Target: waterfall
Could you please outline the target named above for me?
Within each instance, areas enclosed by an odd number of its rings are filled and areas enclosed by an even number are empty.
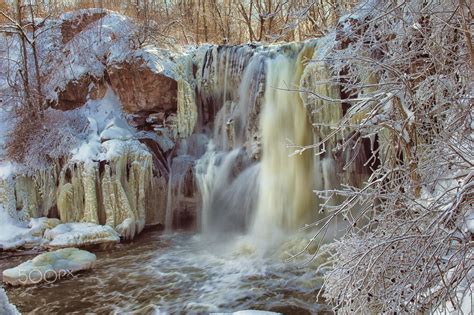
[[[202,108],[211,104],[216,112],[211,134],[212,139],[205,154],[196,162],[195,175],[201,198],[200,222],[202,231],[206,234],[228,234],[232,232],[248,232],[260,239],[271,239],[277,231],[286,232],[293,231],[314,219],[317,212],[317,201],[313,191],[316,187],[313,151],[308,149],[300,154],[292,154],[297,146],[307,146],[314,142],[310,118],[298,90],[307,58],[311,58],[315,46],[310,43],[254,48],[251,56],[247,46],[210,49],[205,55],[201,79],[205,78],[207,83],[202,85],[198,92]]]
[[[180,200],[186,198],[182,192],[191,178],[198,191],[196,218],[200,229],[203,233],[221,238],[225,235],[243,233],[267,243],[278,242],[278,235],[287,235],[322,217],[319,208],[320,201],[331,206],[341,201],[336,197],[324,194],[322,200],[313,192],[339,188],[343,182],[358,186],[367,176],[364,166],[368,144],[350,130],[334,132],[343,115],[345,105],[340,102],[341,96],[339,83],[332,80],[332,71],[328,63],[323,61],[328,43],[316,40],[302,43],[292,43],[281,45],[206,46],[201,48],[189,59],[184,72],[192,75],[183,81],[182,87],[195,87],[194,93],[182,91],[189,98],[194,95],[194,101],[184,102],[178,117],[194,117],[194,108],[197,116],[196,123],[187,118],[177,125],[194,126],[191,137],[200,135],[209,139],[204,153],[199,155],[182,152],[178,154],[171,168],[166,226],[171,228],[173,219],[183,206]],[[350,140],[354,141],[353,149],[342,149],[341,143]],[[193,110],[186,112],[185,103],[192,103]],[[337,227],[332,228],[327,235],[337,235]],[[315,150],[310,147],[318,142],[325,143]],[[355,161],[357,165],[346,166],[349,161]],[[191,138],[185,138],[180,142],[185,143]],[[187,154],[186,163],[182,160]]]
[[[241,163],[245,157],[244,152],[241,148],[235,149],[229,152],[216,152],[214,144],[210,143],[207,153],[197,162],[196,169],[196,175],[202,198],[202,215],[201,220],[202,230],[208,234],[218,234],[244,231],[249,224],[252,216],[252,212],[256,204],[257,181],[259,169],[259,163],[246,167]]]
[[[253,230],[262,237],[269,238],[276,229],[294,230],[306,223],[310,224],[315,205],[313,170],[312,150],[308,150],[302,153],[289,157],[295,149],[288,148],[288,140],[299,146],[304,146],[312,144],[313,138],[311,126],[298,93],[287,89],[295,89],[299,84],[296,60],[280,54],[276,58],[268,60],[263,110],[261,114],[260,125],[262,136],[262,152],[258,205]]]

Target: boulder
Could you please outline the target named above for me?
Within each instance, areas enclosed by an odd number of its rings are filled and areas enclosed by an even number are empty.
[[[34,258],[23,263],[16,267],[9,269],[3,270],[3,282],[15,286],[29,285],[36,284],[43,282],[54,282],[79,271],[92,269],[96,260],[96,256],[90,252],[73,248],[65,248],[50,252],[43,253]]]
[[[106,226],[90,223],[68,223],[64,224],[61,224],[52,229],[48,230],[44,233],[44,238],[49,242],[46,246],[53,249],[71,247],[71,246],[78,247],[82,247],[98,245],[105,246],[118,243],[120,238],[116,231],[112,227],[105,225]]]
[[[107,90],[107,86],[102,79],[98,79],[90,75],[86,74],[75,80],[68,82],[64,88],[64,89],[58,92],[58,97],[56,102],[50,102],[50,106],[56,109],[63,110],[71,110],[83,106],[86,102],[88,98],[95,99],[99,99],[103,97]]]
[[[64,21],[61,25],[61,29],[62,41],[64,44],[70,41],[75,35],[79,33],[84,29],[90,24],[100,19],[106,15],[106,11],[98,12],[94,12],[89,10],[78,11],[83,14],[78,14],[72,18]]]
[[[176,112],[177,108],[177,82],[173,79],[162,74],[154,72],[140,60],[120,63],[108,67],[107,71],[111,85],[114,91],[119,97],[125,111],[129,113],[146,112]]]

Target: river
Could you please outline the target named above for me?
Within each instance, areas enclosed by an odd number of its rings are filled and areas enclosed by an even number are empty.
[[[281,248],[264,255],[257,255],[247,237],[237,237],[230,241],[222,242],[205,238],[200,235],[181,232],[167,234],[157,231],[146,231],[132,242],[121,244],[112,249],[96,252],[97,262],[94,269],[50,284],[42,284],[30,287],[6,288],[10,301],[16,305],[20,312],[37,314],[70,313],[82,314],[87,313],[108,314],[112,313],[159,314],[230,312],[250,309],[265,310],[290,314],[331,314],[330,309],[317,297],[321,286],[320,274],[316,271],[316,263],[307,263],[309,255],[299,257],[297,261],[287,261],[285,250]],[[0,271],[18,264],[34,256],[29,254],[17,256],[3,256],[0,262]],[[302,239],[295,242],[306,242]]]

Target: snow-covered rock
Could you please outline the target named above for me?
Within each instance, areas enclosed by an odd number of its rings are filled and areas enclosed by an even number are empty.
[[[43,233],[47,228],[52,228],[58,224],[60,220],[44,218],[31,219],[30,222],[18,221],[8,217],[5,212],[2,212],[2,208],[0,203],[0,250],[14,250],[21,247],[24,248],[31,248],[41,246]]]
[[[40,218],[32,218],[30,221],[29,225],[30,231],[33,236],[42,237],[45,231],[49,229],[51,229],[55,227],[61,223],[59,219],[54,218],[50,218],[42,217]]]
[[[0,287],[0,314],[5,315],[15,315],[20,314],[15,306],[11,304],[10,303],[6,294],[6,293],[3,288]]]
[[[0,249],[5,250],[11,250],[15,249],[19,247],[33,247],[38,245],[41,243],[41,239],[37,237],[32,236],[30,229],[28,227],[22,226],[22,223],[11,222],[1,221],[2,224],[0,234]]]
[[[46,246],[50,248],[82,247],[97,245],[108,245],[117,243],[121,240],[118,234],[112,227],[105,225],[106,226],[89,223],[67,223],[65,224],[61,224],[52,229],[46,231],[44,234],[45,239],[50,242]]]
[[[7,250],[12,250],[20,247],[29,248],[41,245],[44,231],[55,227],[61,222],[57,219],[43,217],[39,218],[33,218],[28,222],[22,221],[18,221],[8,216],[7,212],[5,211],[1,204],[0,205],[0,249]]]
[[[133,133],[134,133],[128,124],[122,120],[118,119],[119,118],[115,118],[111,121],[110,121],[100,135],[100,139],[102,142],[113,139],[116,139],[124,141],[129,140],[133,138]]]
[[[122,102],[127,111],[176,108],[177,83],[174,79],[174,55],[168,51],[155,47],[148,46],[142,47],[136,43],[136,38],[139,31],[132,21],[124,16],[111,11],[96,9],[89,9],[63,14],[60,19],[51,21],[49,30],[39,38],[39,47],[49,59],[49,64],[43,67],[54,69],[55,75],[47,77],[45,84],[46,93],[47,97],[55,107],[63,109],[72,109],[82,106],[88,99],[100,94],[108,80]],[[46,44],[47,39],[52,42]]]
[[[82,270],[92,269],[96,260],[96,256],[90,252],[73,248],[64,248],[56,251],[43,253],[34,258],[23,263],[16,267],[9,269],[3,271],[3,281],[13,286],[35,284],[46,281],[53,282]]]

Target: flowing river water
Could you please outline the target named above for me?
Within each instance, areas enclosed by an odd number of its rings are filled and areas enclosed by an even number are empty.
[[[316,270],[318,263],[314,262],[307,264],[310,254],[302,255],[296,260],[288,261],[285,245],[265,255],[257,255],[247,237],[239,237],[224,243],[211,240],[198,234],[180,233],[167,234],[157,231],[146,231],[132,242],[118,245],[109,251],[96,251],[97,261],[95,269],[49,284],[44,284],[28,287],[6,288],[10,301],[15,304],[22,313],[42,314],[87,313],[108,314],[112,313],[159,314],[230,312],[249,309],[265,310],[279,312],[286,314],[331,314],[330,310],[318,296],[321,284],[320,274]],[[0,272],[33,257],[32,254],[0,259]],[[306,239],[294,239],[288,249],[306,245]]]

